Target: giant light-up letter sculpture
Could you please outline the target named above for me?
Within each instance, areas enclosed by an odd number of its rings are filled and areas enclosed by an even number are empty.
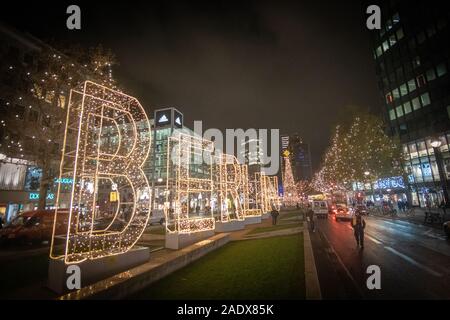
[[[255,178],[257,189],[256,193],[257,195],[257,204],[264,214],[274,209],[280,210],[281,204],[280,199],[277,192],[278,186],[278,178],[275,176],[267,176],[264,174],[259,172],[255,174]]]
[[[256,206],[258,206],[257,202],[258,200],[256,194],[256,182],[249,179],[248,166],[244,164],[241,166],[243,181],[241,185],[241,192],[243,200],[244,216],[249,217],[262,216],[262,210]],[[250,207],[251,203],[254,207],[252,208]]]
[[[165,211],[166,219],[166,229],[168,233],[173,233],[184,234],[203,231],[214,230],[215,226],[215,222],[213,214],[215,204],[212,200],[214,191],[213,170],[213,158],[212,154],[214,150],[213,142],[194,136],[187,135],[182,133],[176,133],[175,135],[168,138],[167,179]]]
[[[239,192],[243,183],[242,167],[238,162],[235,156],[226,154],[222,154],[217,157],[217,173],[216,181],[218,184],[218,190],[220,209],[220,222],[241,221],[245,220],[242,202]]]
[[[64,257],[65,264],[78,263],[88,259],[94,259],[123,253],[131,249],[141,236],[147,224],[150,214],[150,203],[147,199],[140,201],[143,193],[148,192],[149,184],[141,168],[148,155],[150,146],[150,125],[144,109],[135,98],[94,83],[86,81],[80,90],[75,89],[71,91],[68,107],[62,159],[60,166],[60,181],[65,178],[73,178],[64,253],[57,253],[54,245],[56,224],[59,223],[58,214],[63,214],[60,207],[61,185],[58,186],[57,205],[50,256],[55,259]],[[107,213],[102,207],[106,194],[110,195],[111,189],[113,206]],[[106,224],[97,224],[97,219],[106,215],[110,214]],[[102,191],[106,185],[108,190]]]

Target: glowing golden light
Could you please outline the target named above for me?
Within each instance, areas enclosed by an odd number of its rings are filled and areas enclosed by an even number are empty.
[[[56,203],[56,209],[50,255],[54,259],[64,257],[65,264],[78,263],[88,259],[94,259],[123,253],[131,249],[141,236],[147,224],[150,214],[150,200],[140,201],[142,193],[149,189],[148,181],[141,168],[148,156],[150,145],[150,125],[144,109],[135,98],[87,80],[79,89],[71,90],[69,99],[59,180],[69,177],[73,179],[70,203],[69,212],[64,252],[59,254],[55,247],[56,227],[59,222],[58,215],[63,214],[61,196],[62,186],[59,182]],[[109,210],[103,208],[105,199],[113,200]],[[104,223],[97,223],[100,217]]]
[[[243,164],[241,169],[242,173],[243,183],[241,187],[242,189],[241,193],[242,193],[243,200],[244,216],[249,217],[261,216],[263,212],[262,212],[261,208],[258,208],[257,200],[257,190],[256,181],[249,181],[248,166]]]
[[[217,209],[217,202],[213,200],[215,191],[214,182],[214,164],[212,152],[214,151],[214,147],[213,142],[194,136],[187,135],[182,133],[178,133],[168,138],[166,201],[164,207],[166,219],[166,230],[170,233],[190,233],[210,230],[214,230],[215,226],[215,220],[213,214]]]
[[[216,160],[217,164],[216,180],[218,187],[218,200],[220,207],[220,222],[227,222],[235,220],[242,221],[244,220],[244,210],[242,200],[239,192],[244,181],[242,172],[242,168],[234,155],[221,154]]]

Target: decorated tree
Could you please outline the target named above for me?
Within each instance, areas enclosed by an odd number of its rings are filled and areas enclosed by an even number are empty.
[[[107,86],[116,87],[112,77],[111,68],[115,62],[114,57],[110,52],[105,52],[101,46],[87,51],[76,48],[69,50],[70,56],[45,45],[34,57],[35,62],[24,65],[13,61],[6,61],[7,67],[5,75],[10,85],[11,90],[2,90],[4,103],[1,107],[1,130],[0,153],[9,158],[23,159],[39,168],[41,175],[39,187],[39,209],[45,209],[48,190],[57,174],[57,163],[60,159],[65,127],[67,104],[70,90],[88,79],[100,82]]]
[[[284,154],[284,165],[285,163],[283,174],[283,188],[284,192],[283,201],[286,206],[295,206],[299,201],[298,191],[293,177],[292,168],[290,160],[290,154],[287,150]]]
[[[316,176],[315,183],[316,187],[324,188],[323,184],[337,188],[345,187],[349,188],[353,182],[372,183],[378,179],[386,177],[403,175],[403,170],[402,163],[403,157],[400,144],[397,138],[392,138],[386,135],[383,129],[383,122],[376,116],[367,113],[363,113],[354,116],[349,125],[343,127],[337,126],[331,141],[331,145],[327,151],[324,160],[324,164],[319,176]]]

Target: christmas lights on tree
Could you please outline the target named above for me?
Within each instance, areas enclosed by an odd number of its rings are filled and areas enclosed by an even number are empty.
[[[283,201],[284,205],[289,207],[296,206],[300,199],[298,195],[297,190],[293,176],[292,169],[290,161],[290,153],[286,150],[283,155],[284,165],[285,163],[283,174],[283,188],[284,192],[283,197]]]

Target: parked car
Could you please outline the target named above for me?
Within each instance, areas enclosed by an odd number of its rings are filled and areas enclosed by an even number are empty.
[[[353,216],[353,210],[351,210],[344,204],[337,204],[336,207],[335,215],[335,219],[336,221],[345,220],[351,220]]]
[[[314,215],[318,217],[319,218],[328,218],[328,204],[326,201],[322,201],[314,200],[311,207],[314,212]]]
[[[448,221],[443,224],[443,229],[445,234],[448,239],[450,239],[450,221]]]
[[[34,211],[28,211],[21,214],[15,218],[0,231],[0,241],[3,243],[40,243],[43,241],[48,241],[52,239],[54,220],[55,214],[55,210],[38,210]],[[67,227],[69,214],[68,210],[58,210],[58,217],[55,228],[55,235],[61,235],[67,233]]]

